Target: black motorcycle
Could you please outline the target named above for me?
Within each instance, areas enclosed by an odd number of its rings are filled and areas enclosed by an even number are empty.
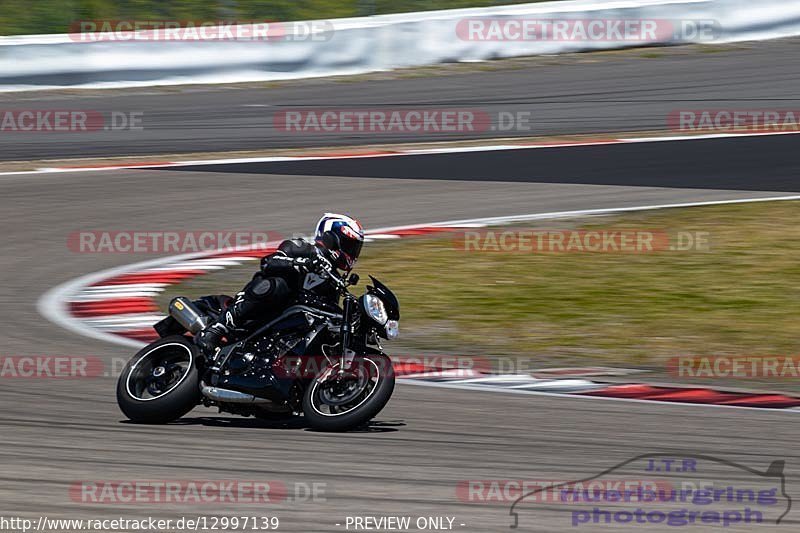
[[[382,350],[379,339],[394,339],[398,336],[399,303],[395,295],[374,277],[362,296],[356,298],[347,289],[359,281],[354,273],[346,281],[330,271],[329,276],[342,295],[341,305],[304,291],[278,316],[252,328],[231,333],[227,344],[210,357],[198,350],[189,333],[196,334],[219,317],[229,300],[228,296],[206,296],[194,301],[181,297],[173,299],[169,307],[169,316],[153,326],[161,338],[142,349],[128,363],[118,380],[117,397],[120,409],[132,421],[146,423],[165,423],[178,419],[200,404],[217,407],[222,412],[273,420],[304,416],[312,428],[321,430],[342,431],[364,425],[381,411],[391,397],[395,381],[391,360]]]

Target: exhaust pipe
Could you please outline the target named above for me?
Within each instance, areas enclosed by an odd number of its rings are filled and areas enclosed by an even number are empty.
[[[208,398],[219,402],[245,404],[261,404],[272,403],[271,401],[263,398],[259,398],[252,395],[237,391],[210,386],[201,383],[201,393]]]
[[[210,321],[208,316],[202,314],[192,301],[182,296],[173,299],[170,303],[168,308],[170,316],[173,318],[194,335],[206,328]]]

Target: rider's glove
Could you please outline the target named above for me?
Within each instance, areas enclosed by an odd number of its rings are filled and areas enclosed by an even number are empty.
[[[333,267],[330,261],[319,253],[315,257],[311,258],[307,264],[307,267],[309,271],[319,274],[323,274],[328,273],[332,271]]]
[[[311,258],[297,258],[293,259],[293,264],[297,267],[301,268],[309,272],[320,274],[328,273],[332,271],[333,267],[330,261],[321,254],[318,254]]]

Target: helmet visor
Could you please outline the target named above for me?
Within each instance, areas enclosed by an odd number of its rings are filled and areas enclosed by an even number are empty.
[[[340,243],[341,260],[340,268],[350,270],[356,262],[363,246],[363,241],[354,239],[342,239]]]

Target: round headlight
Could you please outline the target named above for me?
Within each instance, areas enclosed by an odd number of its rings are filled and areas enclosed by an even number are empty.
[[[385,325],[388,319],[388,315],[383,302],[380,298],[372,294],[365,294],[364,303],[365,310],[369,317],[379,324],[381,325]]]

